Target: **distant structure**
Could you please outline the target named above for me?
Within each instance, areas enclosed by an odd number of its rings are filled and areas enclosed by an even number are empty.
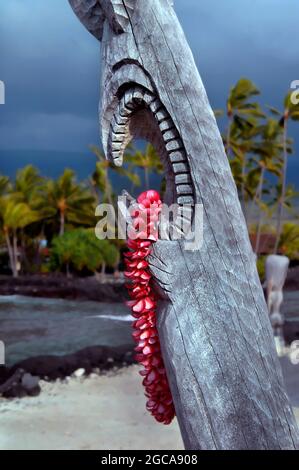
[[[283,300],[283,290],[289,266],[289,258],[281,255],[269,255],[266,260],[265,269],[267,296],[267,303],[272,326],[276,334],[281,335],[282,333],[281,329],[284,323],[284,318],[281,312],[281,307]]]
[[[276,235],[271,233],[264,233],[260,235],[260,236],[258,253],[255,254],[260,255],[269,255],[274,252],[275,245],[276,239]],[[256,240],[257,238],[255,234],[250,234],[250,239],[253,249],[255,249],[256,244]],[[278,250],[279,255],[280,254],[280,250]]]

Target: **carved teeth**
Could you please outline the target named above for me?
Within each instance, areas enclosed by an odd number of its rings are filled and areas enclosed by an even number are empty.
[[[169,154],[169,158],[171,162],[172,163],[176,163],[186,161],[186,156],[184,151],[175,151],[170,153]]]
[[[192,186],[187,184],[182,184],[184,185],[178,185],[176,186],[176,190],[177,194],[182,195],[192,195],[193,191],[193,190]]]
[[[151,94],[150,92],[146,91],[144,94],[144,98],[143,96],[144,101],[150,108],[151,110],[151,103],[156,100],[155,95]]]
[[[128,93],[124,95],[124,96],[120,102],[119,107],[119,112],[122,117],[128,117],[132,114],[133,110],[132,100],[132,94],[131,92],[129,97]],[[128,100],[131,99],[131,101]]]
[[[183,219],[192,219],[194,201],[193,188],[191,175],[186,153],[178,131],[165,107],[164,107],[159,98],[149,91],[137,85],[125,92],[121,99],[111,122],[109,141],[110,154],[116,166],[121,166],[123,162],[123,157],[124,147],[128,137],[128,127],[130,118],[133,113],[138,110],[140,106],[148,106],[155,118],[161,132],[164,143],[172,168],[174,175],[175,189],[177,196],[177,203],[184,206],[179,216]],[[185,205],[189,206],[189,212],[185,211]]]
[[[166,131],[170,130],[174,128],[173,123],[171,119],[169,119],[162,121],[159,125],[159,127],[162,133]]]
[[[183,174],[179,174],[175,175],[175,183],[176,185],[183,184],[188,184],[192,182],[191,180],[191,176],[187,173],[181,173]]]
[[[153,113],[155,114],[158,110],[162,108],[162,104],[160,100],[157,97],[155,100],[150,103],[150,108],[152,112]]]
[[[120,152],[116,151],[112,151],[112,154],[113,162],[115,166],[120,166],[118,167],[122,166],[123,160],[122,156],[121,156]]]
[[[134,91],[130,90],[126,92],[124,96],[124,103],[126,107],[132,110],[136,106],[133,103],[133,99]]]
[[[178,204],[185,205],[194,205],[194,200],[193,196],[189,195],[191,196],[187,195],[189,196],[181,196],[177,198],[177,200]]]
[[[130,115],[132,112],[136,107],[136,103],[135,103],[132,101],[128,101],[125,106],[127,110],[128,109],[130,111]]]
[[[120,106],[119,111],[120,116],[123,117],[127,117],[127,118],[132,114],[132,110],[127,109],[124,105],[122,106]]]
[[[169,115],[167,111],[164,109],[160,109],[156,114],[156,118],[159,123],[164,120],[167,119],[169,119]]]
[[[171,165],[175,174],[182,173],[188,173],[189,170],[187,165],[185,164],[187,163],[175,163]]]
[[[116,116],[115,114],[114,116],[111,123],[113,128],[115,124],[118,125],[124,125],[128,123],[128,118],[126,117],[122,117],[118,112]]]
[[[125,135],[120,133],[116,133],[116,135],[113,131],[112,134],[112,142],[123,142],[124,140]]]
[[[144,98],[144,94],[141,90],[137,89],[136,89],[133,94],[133,98],[134,102],[138,103],[136,104],[140,104],[142,103]]]
[[[112,151],[120,151],[122,148],[123,147],[123,143],[121,141],[120,143],[118,142],[113,141],[112,144]]]
[[[167,131],[163,134],[163,138],[165,142],[178,138],[178,134],[176,130],[174,128]]]
[[[134,101],[128,101],[127,105],[126,103],[126,108],[128,109],[132,112],[135,108],[136,107],[135,103],[132,102]]]
[[[175,139],[177,140],[173,140],[167,143],[166,144],[166,149],[169,153],[170,152],[177,150],[182,149],[183,145],[181,140],[179,139]]]
[[[125,134],[126,132],[126,126],[117,124],[114,124],[112,128],[114,133],[117,134],[117,133],[121,134]]]

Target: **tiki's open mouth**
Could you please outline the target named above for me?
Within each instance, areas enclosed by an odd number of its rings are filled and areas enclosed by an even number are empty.
[[[131,86],[119,91],[119,100],[112,119],[109,135],[108,146],[108,154],[109,158],[116,166],[122,166],[124,152],[129,142],[134,138],[142,138],[147,140],[153,144],[161,158],[164,166],[166,178],[166,192],[164,198],[164,202],[170,203],[175,202],[181,205],[194,205],[195,201],[193,185],[188,161],[185,149],[179,133],[170,115],[158,97],[153,93],[139,85],[130,84]]]

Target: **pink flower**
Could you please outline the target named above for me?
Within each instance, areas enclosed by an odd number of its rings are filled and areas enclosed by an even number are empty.
[[[154,416],[157,421],[169,425],[175,416],[175,410],[163,362],[156,323],[156,296],[151,283],[152,277],[146,259],[151,250],[152,243],[156,241],[158,237],[156,226],[161,210],[161,202],[159,194],[155,191],[151,190],[142,193],[137,200],[139,209],[132,212],[132,217],[136,219],[133,226],[141,229],[138,236],[128,240],[127,245],[130,251],[125,254],[126,269],[125,274],[130,281],[127,286],[131,300],[126,303],[132,310],[132,314],[136,320],[133,324],[134,331],[132,335],[137,344],[135,348],[136,354],[135,358],[145,368],[139,372],[144,377],[143,382],[145,389],[145,394],[148,399],[146,406],[147,410]],[[144,228],[142,220],[147,220],[147,224]]]

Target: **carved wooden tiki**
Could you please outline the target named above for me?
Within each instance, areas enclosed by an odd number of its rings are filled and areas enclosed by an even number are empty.
[[[236,189],[217,125],[193,57],[170,0],[69,0],[75,13],[91,33],[102,42],[101,119],[102,143],[107,157],[121,166],[126,145],[134,137],[141,137],[154,144],[164,164],[167,183],[165,201],[191,204],[202,203],[204,213],[204,240],[201,250],[186,251],[182,240],[160,240],[156,243],[150,259],[152,272],[164,294],[159,304],[158,327],[166,369],[185,446],[189,449],[292,449],[298,447],[298,431],[286,393],[276,353],[266,306]]]

